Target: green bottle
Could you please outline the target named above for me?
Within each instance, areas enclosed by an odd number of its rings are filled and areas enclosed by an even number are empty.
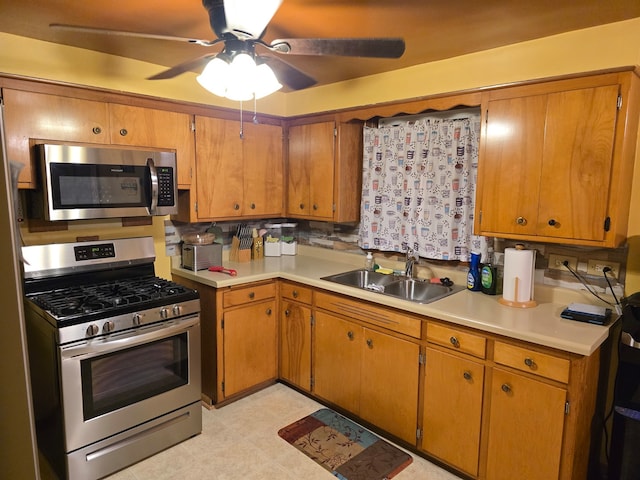
[[[488,248],[487,262],[481,267],[481,291],[486,294],[493,295],[502,293],[502,287],[501,268],[494,264],[493,253],[493,248]]]

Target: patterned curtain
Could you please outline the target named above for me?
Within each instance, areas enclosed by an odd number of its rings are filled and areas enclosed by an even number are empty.
[[[472,235],[480,129],[480,114],[475,112],[464,114],[463,118],[448,118],[437,115],[429,116],[396,125],[364,129],[363,186],[359,246],[365,249],[404,252],[409,246],[422,257],[432,259],[469,261],[471,252],[479,252],[486,259],[488,238]]]

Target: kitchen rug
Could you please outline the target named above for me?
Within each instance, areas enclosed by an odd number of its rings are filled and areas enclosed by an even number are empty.
[[[279,430],[278,435],[326,469],[341,480],[382,480],[392,478],[413,462],[411,456],[367,430],[330,409],[324,408]]]

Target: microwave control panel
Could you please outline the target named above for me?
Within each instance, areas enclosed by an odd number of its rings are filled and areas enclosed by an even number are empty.
[[[158,206],[175,206],[174,189],[174,169],[171,167],[157,167],[158,191]]]

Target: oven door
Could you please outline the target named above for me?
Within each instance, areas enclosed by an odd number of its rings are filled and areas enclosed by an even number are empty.
[[[199,315],[193,315],[105,337],[59,347],[66,450],[70,452],[89,444],[121,432],[185,406],[200,401],[201,390],[200,365],[200,334]]]

